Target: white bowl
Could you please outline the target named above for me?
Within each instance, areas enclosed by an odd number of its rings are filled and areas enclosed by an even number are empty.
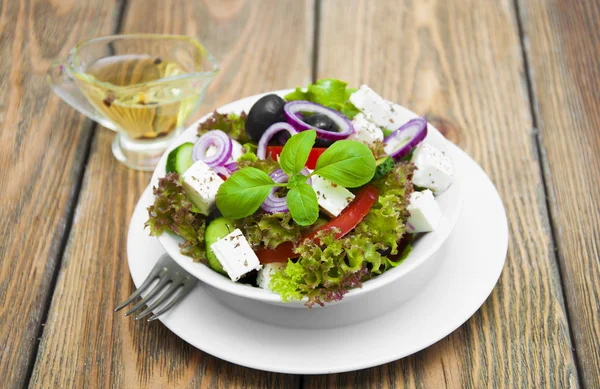
[[[373,312],[363,312],[357,315],[352,315],[351,321],[364,320],[380,313],[390,305],[397,305],[409,298],[424,285],[431,276],[436,267],[431,260],[429,266],[423,266],[447,239],[454,226],[460,212],[461,203],[460,182],[460,172],[455,172],[455,182],[443,193],[436,197],[443,212],[443,221],[435,231],[421,236],[414,244],[411,254],[401,265],[365,282],[361,288],[350,290],[341,301],[327,304],[325,308],[342,305],[363,298],[374,299]],[[174,234],[164,233],[158,239],[170,256],[186,270],[209,286],[212,293],[225,303],[252,316],[260,318],[261,304],[267,303],[289,308],[305,308],[304,303],[297,301],[283,303],[279,295],[267,290],[233,282],[228,278],[217,273],[202,263],[193,262],[191,258],[180,253],[178,245],[183,240]],[[159,178],[165,176],[166,157],[172,149],[185,142],[195,142],[198,124],[208,118],[210,113],[191,126],[175,139],[158,164],[150,183],[155,187]],[[291,91],[287,90],[270,92],[245,98],[226,105],[217,110],[222,113],[248,111],[257,100],[266,94],[275,93],[282,96]],[[426,142],[445,152],[452,161],[452,150],[447,147],[448,141],[429,123]],[[303,321],[305,314],[298,314],[299,326],[309,326],[314,322],[314,318]],[[405,108],[404,112],[406,121],[419,116]]]

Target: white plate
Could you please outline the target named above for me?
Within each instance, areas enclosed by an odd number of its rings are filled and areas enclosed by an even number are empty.
[[[456,173],[454,183],[436,199],[443,213],[442,221],[435,231],[425,234],[415,243],[409,256],[402,265],[366,282],[363,288],[350,290],[340,303],[345,304],[360,298],[375,299],[382,302],[386,299],[386,304],[379,305],[381,313],[375,309],[364,311],[362,317],[355,315],[344,315],[339,311],[340,322],[347,324],[360,320],[369,319],[382,313],[388,304],[397,304],[407,298],[428,280],[423,264],[430,269],[434,268],[433,264],[427,263],[449,236],[459,215],[461,204],[460,178],[463,173],[455,167]],[[180,253],[179,245],[183,240],[174,234],[163,233],[158,240],[174,260],[192,275],[215,288],[214,293],[222,292],[219,297],[242,309],[245,307],[255,312],[261,307],[254,307],[256,301],[282,306],[280,295],[260,288],[249,288],[242,284],[233,282],[217,273],[202,263],[194,261],[189,257]],[[166,175],[165,165],[168,152],[183,143],[197,141],[197,125],[208,118],[210,114],[202,118],[177,137],[158,163],[151,184],[155,186],[159,178]],[[427,136],[424,142],[431,144],[446,154],[454,162],[454,153],[451,144],[429,123]],[[249,111],[256,101],[266,94],[260,94],[235,101],[218,109],[222,113]],[[401,120],[406,122],[417,117],[415,113],[402,107]],[[390,283],[411,285],[410,291],[402,290],[390,291]],[[283,305],[287,308],[305,308],[303,302],[293,302]],[[269,92],[284,96],[292,89]],[[272,322],[281,323],[286,322],[286,317]],[[315,323],[314,317],[310,317],[306,324]],[[338,302],[327,304],[325,308],[329,309]],[[232,296],[239,296],[243,301],[235,301]],[[322,324],[327,320],[317,320]],[[382,294],[389,298],[381,298]]]
[[[479,166],[460,150],[452,145],[457,156],[454,161],[457,170],[461,172],[464,206],[458,221],[451,235],[437,253],[439,268],[428,284],[414,297],[387,314],[368,321],[332,329],[301,329],[271,325],[253,319],[227,307],[214,298],[207,287],[199,285],[178,305],[160,319],[168,328],[188,343],[212,355],[243,366],[269,371],[298,374],[319,374],[349,371],[375,366],[405,357],[423,349],[445,337],[471,317],[490,294],[500,275],[506,258],[508,235],[506,215],[500,198],[492,183]],[[151,238],[143,227],[147,217],[146,208],[152,197],[149,187],[144,193],[133,214],[128,234],[128,261],[134,283],[139,286],[164,250],[155,238]],[[361,310],[360,302],[356,301],[356,309]],[[394,329],[381,332],[381,328]],[[282,310],[274,305],[272,310]]]

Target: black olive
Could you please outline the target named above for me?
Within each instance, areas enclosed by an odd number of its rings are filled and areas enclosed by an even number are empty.
[[[209,211],[209,213],[206,219],[206,225],[207,225],[215,219],[216,219],[223,216],[219,209],[215,206],[211,207]]]
[[[250,272],[241,277],[238,281],[238,283],[243,284],[251,285],[257,287],[258,287],[257,279],[258,271],[254,270]]]
[[[314,127],[324,130],[332,132],[339,132],[339,128],[327,115],[316,113],[307,117],[304,121],[308,124]],[[321,147],[325,148],[331,146],[334,142],[334,141],[317,138],[315,142],[315,147]]]
[[[287,131],[281,131],[273,137],[269,143],[269,145],[274,145],[283,146],[288,141],[291,136]]]
[[[391,247],[388,247],[384,249],[378,249],[377,251],[380,255],[385,256],[386,256],[390,255],[391,251]]]
[[[332,132],[338,132],[339,129],[335,122],[326,115],[318,113],[315,113],[302,120],[306,123],[316,128]]]
[[[335,142],[333,141],[320,138],[316,138],[316,140],[314,146],[314,147],[325,148],[326,148],[330,146]]]
[[[282,98],[274,94],[270,94],[261,98],[253,105],[248,114],[245,124],[246,134],[253,142],[258,142],[268,127],[275,123],[285,121],[283,109],[285,102]]]

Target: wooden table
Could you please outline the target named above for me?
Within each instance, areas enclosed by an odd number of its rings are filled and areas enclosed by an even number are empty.
[[[109,1],[3,0],[0,7],[0,383],[3,388],[189,387],[284,388],[546,388],[600,388],[600,151],[600,2],[593,0],[204,0],[113,0]],[[483,166],[499,190],[509,217],[510,239],[508,259],[497,287],[482,308],[454,333],[429,348],[403,360],[357,372],[317,376],[299,376],[267,373],[234,365],[201,352],[177,338],[160,323],[136,322],[112,311],[133,289],[126,261],[126,232],[131,213],[150,175],[129,170],[114,159],[109,146],[114,134],[86,119],[50,92],[44,75],[52,59],[67,53],[69,48],[85,38],[125,32],[155,32],[185,34],[200,38],[216,55],[223,70],[212,85],[200,114],[227,102],[263,91],[303,85],[316,78],[337,77],[356,85],[366,82],[385,96],[425,116]]]

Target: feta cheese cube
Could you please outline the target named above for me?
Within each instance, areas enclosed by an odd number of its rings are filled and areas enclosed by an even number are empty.
[[[235,230],[223,238],[213,243],[210,247],[223,268],[234,282],[238,280],[244,275],[256,269],[257,270],[262,267],[257,256],[239,228]]]
[[[373,123],[367,120],[363,113],[358,113],[351,122],[355,130],[356,131],[347,138],[352,139],[360,141],[364,143],[371,144],[378,140],[382,142],[384,138],[383,131]]]
[[[429,232],[435,230],[442,220],[442,212],[430,189],[422,192],[413,192],[410,197],[410,202],[408,208],[407,208],[410,214],[407,224],[409,231],[414,233],[421,232]]]
[[[407,120],[403,120],[402,112],[395,107],[395,105],[385,100],[370,88],[363,84],[358,90],[350,95],[350,101],[365,115],[366,119],[380,127],[382,127],[392,131],[397,129]]]
[[[287,264],[286,262],[277,262],[275,263],[269,263],[264,265],[262,269],[260,269],[257,276],[257,280],[258,286],[264,289],[270,290],[269,286],[273,275],[277,272],[282,271],[286,268]]]
[[[412,114],[411,113],[401,106],[389,100],[385,100],[385,102],[389,104],[394,115],[394,119],[397,119],[399,124],[397,128],[401,126],[403,124],[414,118]]]
[[[203,213],[207,215],[214,204],[217,192],[220,186],[224,181],[207,165],[203,161],[198,161],[185,171],[182,177],[183,185],[186,194],[192,203]]]
[[[317,195],[318,203],[323,212],[324,212],[331,217],[337,217],[342,211],[355,198],[354,194],[347,189],[340,185],[335,184],[317,175],[312,176],[312,186]]]
[[[424,188],[431,189],[435,194],[439,194],[448,188],[452,182],[454,173],[450,160],[444,153],[431,145],[422,143],[416,149],[411,160],[414,164],[416,168],[413,175],[413,183],[417,186]]]

